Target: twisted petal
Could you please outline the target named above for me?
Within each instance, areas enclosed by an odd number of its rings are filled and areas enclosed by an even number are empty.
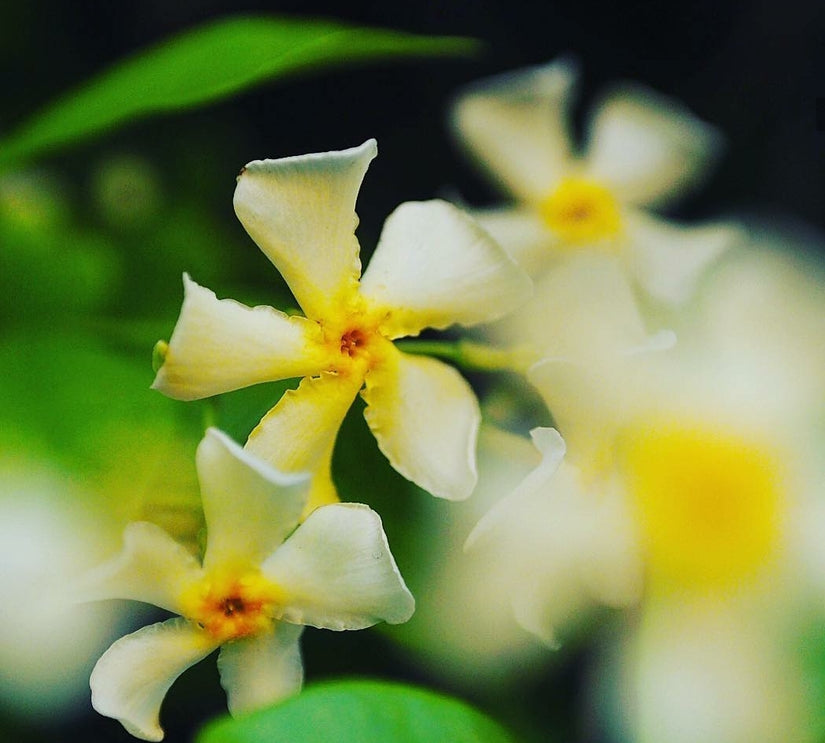
[[[465,542],[464,549],[469,551],[479,541],[495,529],[496,525],[508,517],[512,508],[546,486],[552,478],[565,455],[566,445],[560,434],[554,428],[534,428],[530,433],[532,440],[542,457],[540,464],[526,476],[513,492],[498,501],[491,510],[486,513],[476,525]]]
[[[470,325],[494,319],[508,312],[529,296],[531,285],[529,278],[470,216],[448,202],[434,200],[426,202],[408,202],[399,206],[387,219],[376,250],[361,283],[361,292],[375,308],[380,308],[389,314],[381,329],[390,337],[416,335],[425,327],[444,328],[454,323]]]
[[[358,192],[369,163],[377,153],[376,141],[372,139],[353,149],[272,160],[254,161],[248,164],[239,176],[234,198],[236,214],[249,234],[281,273],[307,316],[313,319],[323,318],[346,297],[355,291],[360,273],[359,246],[354,233],[357,223],[355,204]]]
[[[589,175],[610,185],[623,203],[658,205],[675,199],[694,186],[704,177],[721,149],[721,136],[713,127],[701,121],[676,102],[643,88],[626,85],[613,91],[604,98],[596,110],[591,123],[586,165]]]
[[[147,522],[133,522],[124,529],[124,547],[117,557],[89,572],[75,589],[74,596],[81,601],[92,601],[110,599],[125,599],[145,602],[176,613],[181,613],[179,599],[182,592],[202,576],[201,566],[192,554],[157,525]]]
[[[306,502],[309,486],[309,474],[284,474],[245,450],[220,431],[211,427],[198,447],[196,459],[207,531],[207,542],[204,564],[205,569],[217,564],[236,563],[257,565],[277,547],[296,526]]]
[[[273,704],[300,691],[303,680],[303,669],[299,641],[304,626],[276,622],[271,631],[225,644],[220,650],[218,661],[221,683],[227,693],[229,710],[234,716]]]
[[[715,223],[692,227],[677,225],[637,211],[627,211],[628,246],[627,257],[631,271],[650,295],[657,299],[670,303],[680,303],[689,299],[702,272],[726,250],[745,239],[745,232],[734,223]]]
[[[218,300],[213,292],[197,284],[184,274],[185,295],[181,313],[172,335],[163,365],[158,372],[152,387],[173,398],[184,400],[198,399],[263,382],[302,376],[318,372],[324,365],[324,355],[320,344],[321,332],[316,323],[297,316],[292,317],[266,306],[251,308],[230,299]]]
[[[453,122],[457,136],[480,162],[507,188],[522,201],[534,201],[545,196],[568,168],[571,157],[568,111],[577,75],[576,67],[570,59],[560,59],[550,64],[495,77],[470,88],[457,100],[453,113]]]
[[[92,705],[100,714],[119,720],[129,733],[144,740],[159,741],[164,737],[159,722],[160,706],[167,691],[177,677],[186,669],[200,660],[217,647],[217,643],[185,619],[175,618],[139,630],[116,641],[98,661],[91,675]]]
[[[296,390],[287,391],[278,403],[261,421],[248,438],[245,449],[285,472],[311,472],[313,476],[307,508],[338,499],[329,472],[335,439],[345,416],[363,383],[363,375],[354,372],[341,374],[323,373],[320,377],[305,377]]]
[[[365,411],[365,417],[382,451],[397,471],[434,495],[451,500],[462,500],[470,495],[476,483],[475,449],[480,417],[478,403],[470,386],[455,369],[437,360],[421,356],[412,356],[390,348],[384,363],[371,370],[366,379],[366,389],[362,394],[368,406]]]
[[[390,551],[379,516],[366,505],[353,503],[327,505],[315,510],[284,544],[262,565],[262,569],[284,592],[288,598],[280,616],[284,621],[335,630],[361,629],[382,621],[395,624],[407,621],[413,613],[414,601],[401,576]]]

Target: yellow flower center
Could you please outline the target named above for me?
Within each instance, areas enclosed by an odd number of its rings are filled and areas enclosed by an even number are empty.
[[[195,622],[221,643],[257,634],[269,628],[272,623],[272,609],[284,598],[279,588],[256,571],[233,572],[227,571],[213,573],[189,588],[181,598],[184,616]]]
[[[341,373],[357,372],[362,373],[374,365],[380,358],[383,345],[389,342],[380,330],[380,321],[359,302],[354,301],[353,306],[342,312],[339,317],[326,319],[321,323],[327,348],[330,355],[330,371]]]
[[[617,202],[609,190],[597,183],[583,178],[569,177],[563,179],[555,189],[539,203],[539,212],[546,223],[568,246],[575,246],[606,241],[616,237],[621,229],[621,218]]]
[[[733,587],[755,574],[774,554],[779,540],[782,503],[778,459],[761,443],[728,431],[667,421],[644,427],[637,426],[628,431],[623,450],[627,475],[653,582],[660,585],[699,588]]]

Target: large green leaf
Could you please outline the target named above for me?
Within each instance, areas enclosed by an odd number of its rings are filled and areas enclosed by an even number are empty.
[[[329,741],[337,743],[512,743],[513,739],[496,723],[463,702],[418,688],[395,683],[372,681],[337,681],[323,683],[307,688],[302,694],[276,706],[236,719],[225,718],[208,725],[197,739],[197,743],[271,743],[275,741],[288,741],[292,743],[319,743]]]
[[[397,57],[421,57],[468,54],[478,47],[476,41],[457,37],[429,37],[382,29],[356,27],[332,21],[276,17],[237,17],[217,21],[187,32],[125,60],[42,111],[0,144],[0,167],[81,139],[135,118],[197,106],[226,97],[260,82],[315,68]]]

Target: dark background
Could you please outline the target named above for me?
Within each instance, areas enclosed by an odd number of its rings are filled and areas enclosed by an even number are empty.
[[[471,2],[230,2],[226,0],[143,1],[118,3],[36,0],[27,3],[2,3],[0,14],[0,131],[7,130],[54,96],[125,55],[206,20],[232,13],[281,13],[327,17],[421,33],[469,35],[485,41],[485,52],[473,60],[387,62],[268,85],[207,110],[137,125],[103,139],[103,148],[127,149],[161,159],[172,185],[176,167],[195,159],[200,162],[198,182],[188,186],[201,188],[228,211],[227,199],[238,165],[250,159],[353,146],[371,136],[378,138],[381,154],[371,169],[361,201],[383,216],[401,200],[430,197],[441,189],[457,187],[472,200],[489,201],[495,197],[451,145],[443,119],[449,95],[460,85],[489,73],[550,60],[559,53],[574,53],[583,62],[583,103],[606,82],[622,78],[640,81],[681,100],[701,117],[717,125],[728,136],[728,150],[707,188],[682,209],[689,217],[733,209],[779,210],[825,227],[825,132],[817,130],[817,98],[825,96],[825,4],[811,0],[726,0],[606,2],[602,0],[547,2],[531,0],[478,0]],[[101,154],[100,140],[76,150],[81,161]]]

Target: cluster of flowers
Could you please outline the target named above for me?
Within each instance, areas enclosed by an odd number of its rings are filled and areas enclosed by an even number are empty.
[[[475,393],[457,370],[439,360],[403,350],[393,341],[459,323],[498,348],[496,359],[510,358],[540,393],[558,428],[532,429],[539,464],[474,527],[465,546],[508,574],[499,591],[519,625],[553,646],[559,629],[590,607],[639,605],[707,606],[707,599],[748,616],[795,569],[787,547],[804,505],[811,500],[810,450],[804,443],[813,423],[812,392],[821,380],[796,366],[793,381],[751,332],[726,345],[719,329],[721,300],[707,299],[705,315],[684,312],[710,265],[749,240],[744,228],[731,221],[696,226],[676,225],[653,212],[697,186],[720,150],[718,133],[672,102],[635,87],[617,88],[596,106],[583,153],[571,143],[569,110],[577,75],[574,63],[562,61],[482,83],[457,99],[453,121],[461,140],[515,198],[516,206],[469,211],[440,200],[402,204],[388,217],[368,268],[361,274],[355,205],[360,184],[377,150],[373,139],[354,149],[249,163],[239,175],[234,208],[245,229],[286,280],[303,314],[247,306],[217,296],[185,275],[183,308],[169,343],[161,343],[155,388],[176,399],[195,400],[268,381],[302,378],[262,419],[242,448],[216,429],[209,429],[196,454],[208,539],[201,560],[148,522],[128,526],[123,553],[85,577],[83,593],[87,599],[124,598],[148,602],[181,615],[118,640],[101,658],[92,675],[93,705],[142,739],[160,741],[159,705],[176,676],[220,645],[219,671],[233,713],[259,707],[296,692],[303,681],[298,641],[304,625],[339,630],[409,620],[415,604],[394,562],[378,515],[365,505],[338,502],[331,465],[337,431],[358,393],[364,398],[366,420],[383,454],[399,473],[439,498],[465,500],[477,487],[476,449],[482,414]],[[730,296],[730,281],[715,293]]]

